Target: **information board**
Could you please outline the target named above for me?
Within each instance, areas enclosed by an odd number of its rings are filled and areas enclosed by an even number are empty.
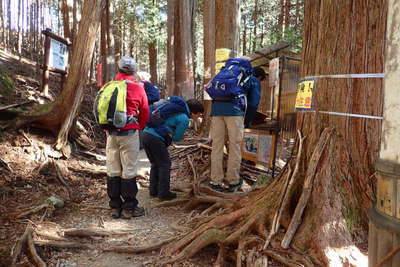
[[[56,40],[52,39],[51,40],[50,45],[49,62],[49,66],[59,70],[66,71],[68,60],[68,46]]]

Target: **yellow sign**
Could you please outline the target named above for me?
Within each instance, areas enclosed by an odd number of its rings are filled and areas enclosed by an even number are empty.
[[[230,56],[231,50],[226,48],[218,48],[220,49],[216,49],[215,54],[216,58],[216,62],[226,61],[226,60],[230,58]]]
[[[308,80],[304,80],[299,83],[297,91],[295,107],[297,109],[311,109],[312,107],[312,101],[313,89],[315,88],[314,83],[315,85],[315,80],[309,79]]]
[[[230,57],[231,50],[226,48],[218,48],[220,49],[216,49],[215,54],[216,65],[215,68],[215,73],[217,74],[225,64],[225,61],[229,59]]]

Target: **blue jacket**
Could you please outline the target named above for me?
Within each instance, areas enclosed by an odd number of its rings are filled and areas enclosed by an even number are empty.
[[[212,101],[212,104],[210,116],[244,116],[246,108],[246,99],[244,98],[234,99],[230,102]],[[252,107],[252,110],[257,110],[260,101],[260,97],[261,85],[257,78],[256,79],[253,75],[245,85],[244,89],[247,95],[247,108]]]
[[[167,129],[172,135],[172,141],[176,142],[182,140],[183,137],[185,132],[189,125],[189,117],[185,114],[181,113],[170,117],[165,120],[164,125]],[[154,128],[150,127],[147,126],[144,130],[144,132],[148,133],[160,138],[164,141],[166,141],[165,138],[159,135]],[[190,114],[189,109],[187,105],[185,106]]]

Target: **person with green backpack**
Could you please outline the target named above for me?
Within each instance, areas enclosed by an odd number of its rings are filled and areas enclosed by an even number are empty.
[[[115,80],[104,85],[100,90],[96,99],[95,110],[95,114],[98,122],[103,129],[107,131],[106,155],[107,177],[107,193],[110,199],[109,205],[112,210],[111,217],[128,219],[135,217],[143,216],[145,213],[143,208],[138,206],[138,201],[136,197],[138,190],[136,182],[138,157],[139,153],[139,138],[138,131],[144,128],[149,119],[149,107],[147,97],[142,84],[132,81],[137,69],[137,65],[134,59],[130,57],[125,56],[121,58],[118,65],[119,71]]]

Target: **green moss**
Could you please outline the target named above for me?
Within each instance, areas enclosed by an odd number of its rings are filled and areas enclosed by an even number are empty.
[[[11,78],[1,70],[0,71],[0,94],[6,97],[11,97],[13,93],[14,84]]]
[[[271,176],[267,174],[263,174],[259,176],[256,182],[253,186],[253,188],[260,188],[268,186],[272,181],[272,176]]]
[[[361,218],[361,214],[359,209],[357,208],[353,208],[349,207],[344,211],[343,215],[346,222],[346,224],[350,232],[352,232],[356,229],[359,224],[360,226]]]
[[[54,102],[50,102],[50,103],[43,104],[41,105],[37,105],[34,110],[29,113],[29,115],[33,116],[37,116],[45,114],[49,112],[53,106],[54,104]]]

